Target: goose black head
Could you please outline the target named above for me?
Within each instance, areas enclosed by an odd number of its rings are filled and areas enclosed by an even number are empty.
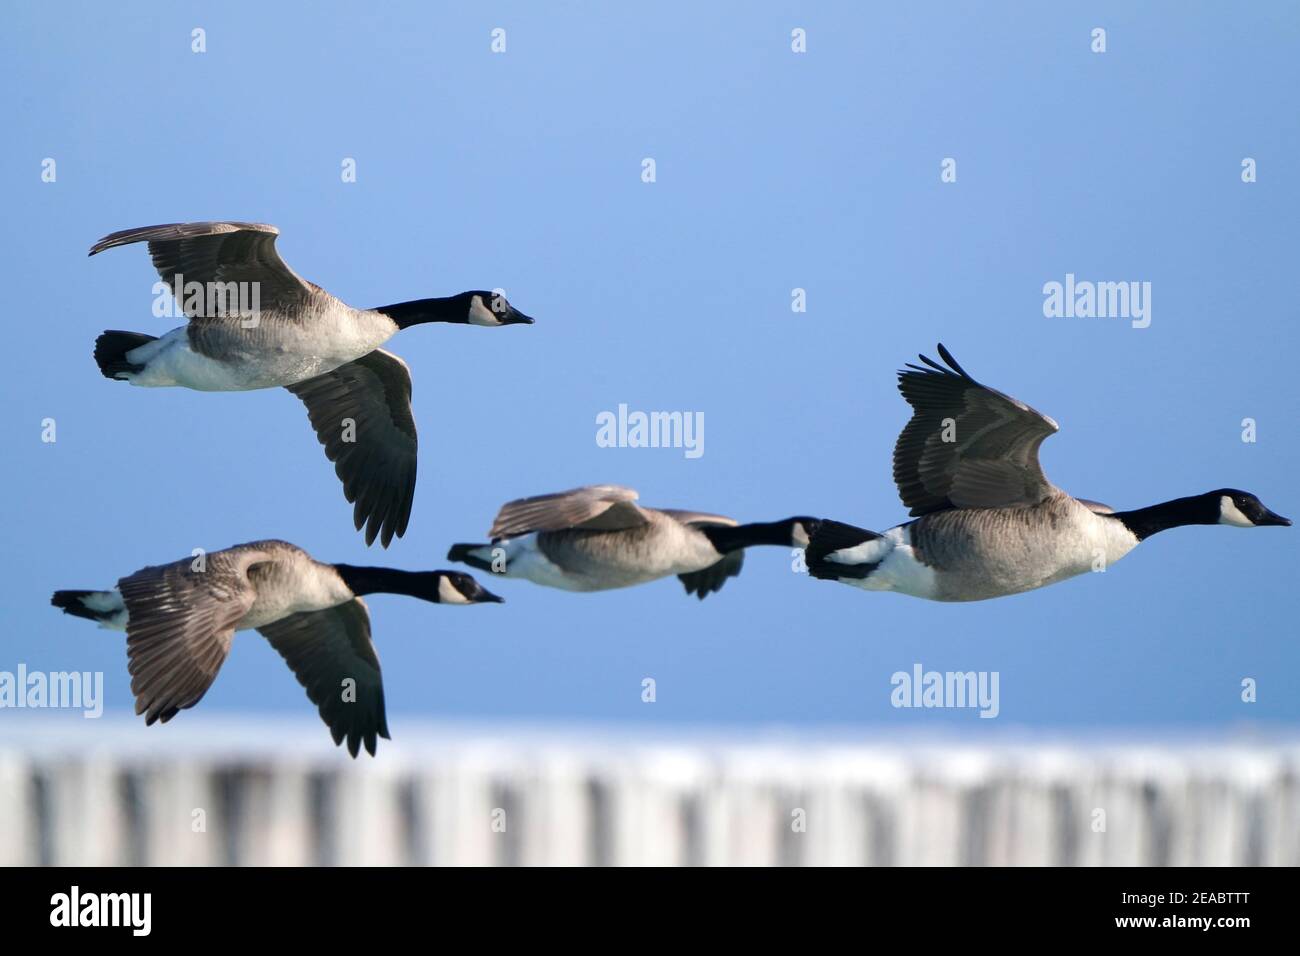
[[[1215,516],[1210,523],[1214,523],[1239,527],[1288,526],[1292,524],[1291,520],[1275,513],[1261,503],[1254,494],[1235,489],[1222,489],[1205,494],[1202,498],[1213,509]]]
[[[465,312],[465,323],[487,327],[494,327],[513,324],[533,324],[534,320],[510,305],[503,293],[496,291],[473,290],[461,294],[458,298],[463,300]]]
[[[434,595],[429,598],[437,603],[456,605],[483,603],[504,603],[503,599],[482,587],[472,575],[456,571],[443,570],[430,573],[432,577],[437,579]]]

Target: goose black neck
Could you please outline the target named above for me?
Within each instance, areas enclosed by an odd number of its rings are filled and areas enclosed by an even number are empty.
[[[463,296],[443,297],[445,298],[428,298],[379,307],[373,310],[390,317],[401,330],[416,325],[437,322],[465,323],[468,319],[468,305]]]
[[[709,525],[697,526],[719,553],[724,554],[752,546],[759,545],[792,546],[793,525],[797,519],[790,518],[774,522],[744,524],[736,526]]]
[[[1219,520],[1219,511],[1216,500],[1209,500],[1204,496],[1195,496],[1175,499],[1144,508],[1114,513],[1111,517],[1119,520],[1141,541],[1159,532],[1180,526],[1217,524]]]
[[[379,593],[400,594],[429,600],[431,591],[428,572],[413,572],[381,567],[355,566],[337,563],[334,568],[355,596]]]

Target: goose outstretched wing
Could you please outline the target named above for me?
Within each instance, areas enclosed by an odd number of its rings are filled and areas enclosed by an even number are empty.
[[[193,222],[157,225],[118,231],[102,238],[90,248],[91,256],[110,248],[146,241],[155,269],[166,284],[174,289],[177,274],[182,275],[184,283],[257,283],[259,309],[290,310],[311,296],[316,288],[292,271],[280,257],[275,247],[278,230],[274,225],[240,222]],[[177,303],[194,322],[219,317],[210,314],[206,297],[202,307],[193,307],[182,294]]]
[[[946,366],[920,355],[925,367],[910,365],[899,373],[899,390],[915,412],[897,440],[893,460],[894,479],[903,502],[914,517],[950,508],[992,508],[1034,504],[1057,490],[1044,475],[1038,460],[1038,449],[1044,439],[1060,429],[1055,421],[1016,399],[978,383],[962,369],[942,344],[937,347]]]

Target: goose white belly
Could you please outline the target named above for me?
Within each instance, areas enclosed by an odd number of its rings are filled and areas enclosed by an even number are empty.
[[[236,625],[236,630],[253,629],[275,622],[295,613],[322,610],[345,603],[355,597],[331,567],[318,564],[304,554],[260,565],[252,573],[257,588],[253,604]],[[81,599],[87,609],[106,615],[98,621],[100,628],[125,631],[129,622],[129,614],[119,589],[89,593]]]
[[[1123,557],[1138,543],[1136,537],[1117,519],[1099,515],[1065,495],[1058,495],[1039,505],[1012,509],[971,509],[943,512],[921,518],[906,527],[917,558],[935,573],[934,599],[949,601],[981,600],[1040,588],[1093,570],[1103,570]]]
[[[538,547],[536,532],[524,536],[503,541],[477,549],[474,553],[485,560],[500,563],[499,559],[504,557],[504,569],[498,573],[505,577],[526,579],[540,585],[578,592],[599,589],[592,586],[581,577],[570,574],[549,559]],[[500,556],[495,552],[502,550]]]
[[[585,592],[622,588],[650,582],[667,576],[703,570],[721,558],[702,533],[665,517],[648,527],[615,532],[566,531],[529,534],[480,549],[475,554],[491,562],[493,548],[504,548],[505,565],[504,576],[528,579],[538,584],[574,591]]]
[[[124,374],[131,384],[146,387],[184,387],[202,391],[234,391],[286,386],[327,372],[373,351],[394,334],[397,325],[380,313],[355,311],[340,303],[300,319],[265,313],[257,328],[243,328],[237,318],[200,327],[182,326],[125,354],[128,362],[145,366],[141,372]]]
[[[538,535],[534,533],[522,537],[505,541],[481,550],[489,552],[498,547],[505,547],[505,569],[502,573],[505,577],[526,579],[540,585],[576,592],[589,592],[620,588],[650,582],[666,575],[670,571],[583,561],[571,566],[562,566],[551,559],[538,544]]]
[[[843,578],[845,583],[870,591],[891,591],[929,599],[936,599],[938,587],[936,572],[919,560],[911,544],[909,527],[904,524],[890,529],[880,536],[854,547],[837,552],[835,560],[853,564],[879,564],[866,578]]]
[[[1138,539],[1118,520],[1096,514],[1064,494],[1034,507],[1018,509],[967,509],[939,512],[887,530],[883,535],[835,552],[828,560],[848,566],[877,565],[863,577],[843,576],[840,581],[870,591],[893,591],[932,600],[960,602],[989,599],[1039,588],[1083,573],[1108,567],[1135,547]]]

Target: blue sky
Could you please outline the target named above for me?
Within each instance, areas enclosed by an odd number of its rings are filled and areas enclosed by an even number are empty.
[[[323,560],[442,568],[449,543],[480,539],[503,500],[592,482],[636,486],[645,504],[725,512],[748,521],[808,512],[882,530],[905,518],[890,477],[890,449],[909,412],[895,390],[894,370],[942,340],[974,376],[1039,408],[1062,424],[1041,455],[1048,477],[1071,492],[1125,508],[1231,485],[1249,490],[1283,515],[1300,513],[1295,268],[1300,8],[1280,1],[1223,8],[1208,4],[972,5],[583,4],[131,4],[9,4],[0,36],[8,354],[0,429],[5,455],[2,669],[104,670],[110,709],[130,706],[123,639],[49,608],[53,588],[107,586],[134,568],[261,537],[286,537]],[[670,580],[631,590],[579,596],[512,581],[490,582],[508,604],[459,610],[377,595],[370,602],[395,734],[404,716],[958,728],[1172,726],[1213,729],[1300,721],[1296,531],[1187,528],[1159,535],[1111,570],[1011,599],[957,606],[865,593],[792,574],[787,551],[753,551],[742,576],[701,604]],[[122,227],[211,217],[274,222],[290,266],[358,307],[499,285],[538,324],[499,330],[431,325],[406,331],[388,345],[413,367],[421,479],[409,534],[386,552],[365,547],[299,403],[284,390],[231,394],[135,389],[101,378],[90,352],[105,327],[160,333],[176,323],[150,315],[154,277],[142,246],[86,259],[92,241]],[[310,707],[292,676],[261,638],[247,632],[197,711],[301,712]],[[998,671],[1002,715],[892,709],[889,676],[918,662],[928,669]],[[704,412],[706,453],[597,447],[595,416],[618,407]],[[1152,282],[1152,323],[1044,317],[1042,285],[1065,278]],[[1258,703],[1240,702],[1241,678],[1258,680]],[[1092,28],[1107,29],[1107,52],[1090,52]],[[957,160],[957,182],[940,183],[940,161]],[[1258,182],[1241,182],[1242,158],[1257,160]],[[807,289],[807,313],[790,311],[793,288]],[[340,182],[343,158],[356,159],[357,183]],[[793,28],[807,30],[807,53],[790,51]],[[642,678],[657,680],[657,702],[641,702]],[[207,53],[190,52],[193,28],[206,30]],[[57,442],[41,442],[42,419],[56,419]],[[489,51],[495,27],[506,29],[506,53]],[[57,160],[57,182],[41,182],[44,158]],[[643,158],[656,160],[657,182],[641,182]],[[1258,441],[1240,440],[1245,417],[1257,420]]]

